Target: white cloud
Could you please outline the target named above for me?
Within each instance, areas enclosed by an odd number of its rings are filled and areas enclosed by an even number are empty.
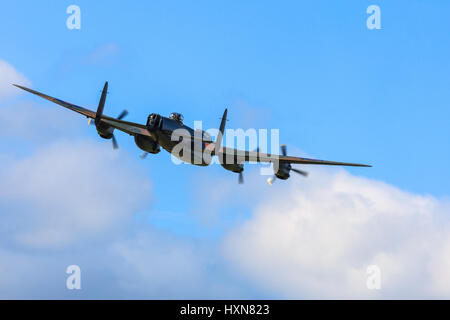
[[[122,289],[128,292],[132,295],[145,292],[150,293],[158,292],[160,297],[173,297],[182,294],[187,295],[189,291],[193,292],[195,288],[201,281],[201,268],[200,257],[196,254],[191,246],[185,243],[180,242],[176,243],[172,239],[168,238],[164,239],[162,235],[147,233],[139,233],[136,237],[114,245],[113,250],[122,260],[122,271],[127,270],[120,275],[120,282]],[[156,289],[158,290],[149,290],[150,288]]]
[[[240,297],[245,294],[246,288],[241,288],[230,276],[222,265],[221,259],[216,249],[218,244],[212,243],[204,243],[184,238],[178,238],[166,233],[160,233],[153,229],[140,230],[135,236],[120,242],[115,243],[111,248],[116,263],[112,266],[113,272],[117,278],[119,290],[127,297],[140,297],[162,299],[199,299],[224,298],[228,299]]]
[[[235,266],[268,291],[273,291],[286,298],[365,298],[450,297],[450,236],[448,238],[450,206],[448,201],[409,193],[384,183],[351,175],[342,169],[338,172],[316,169],[307,183],[294,179],[280,192],[268,197],[255,209],[253,217],[231,232],[225,242],[224,251]],[[366,286],[366,268],[370,265],[379,265],[382,273],[382,289],[378,291],[368,290]]]
[[[26,86],[30,86],[30,81],[21,73],[15,69],[12,65],[5,61],[0,59],[0,99],[9,98],[15,95],[20,93],[18,88],[11,85],[14,83],[21,84]]]
[[[29,247],[57,247],[72,243],[85,237],[95,238],[129,220],[134,213],[147,205],[151,201],[150,184],[147,177],[121,153],[114,152],[109,146],[85,142],[67,140],[54,143],[43,147],[30,156],[10,161],[0,172],[0,204],[2,208],[4,221],[8,219],[8,226],[1,227],[12,229],[16,242]],[[12,237],[10,231],[7,237]]]
[[[57,137],[63,135],[66,137],[80,135],[83,128],[87,133],[87,120],[79,115],[75,114],[71,111],[45,101],[42,105],[28,102],[23,102],[3,105],[0,115],[0,136],[5,141],[9,140],[17,143],[17,139],[20,139],[22,143],[31,143],[53,141]]]
[[[15,95],[26,94],[28,98],[32,98],[32,95],[12,85],[14,83],[30,87],[31,82],[6,61],[0,60],[0,100],[2,112],[0,114],[0,137],[5,138],[2,142],[10,142],[12,138],[16,144],[18,139],[23,139],[22,143],[28,143],[41,142],[49,140],[53,140],[62,133],[67,136],[74,132],[80,133],[76,129],[82,127],[82,124],[87,124],[87,122],[81,122],[84,118],[79,115],[74,115],[74,113],[61,107],[44,100],[40,100],[40,103],[7,100]]]
[[[7,249],[0,248],[0,270],[6,273],[0,279],[0,297],[51,298],[73,297],[58,285],[65,278],[64,266],[79,262],[88,277],[82,297],[129,298],[250,298],[255,296],[255,288],[261,288],[257,297],[318,298],[399,298],[450,297],[450,269],[449,204],[445,200],[408,193],[385,183],[354,176],[343,170],[312,169],[310,179],[293,179],[270,187],[263,184],[263,178],[249,174],[245,187],[252,196],[243,196],[241,201],[264,198],[254,208],[253,216],[243,223],[238,222],[224,241],[224,257],[220,253],[220,244],[194,241],[188,237],[175,237],[165,232],[158,232],[144,225],[132,225],[132,216],[149,201],[149,183],[138,167],[134,168],[125,156],[97,143],[74,141],[59,141],[46,146],[22,160],[8,162],[1,173],[0,186],[1,232],[3,245],[9,244]],[[370,292],[366,287],[366,267],[373,264],[378,265],[382,273],[382,290]],[[40,292],[41,286],[52,287],[45,295]],[[75,246],[83,252],[74,253],[66,249]],[[226,192],[218,201],[229,198]],[[26,276],[34,269],[34,277]],[[95,247],[98,239],[103,245]],[[234,212],[238,206],[233,200]],[[234,192],[230,186],[227,192]]]

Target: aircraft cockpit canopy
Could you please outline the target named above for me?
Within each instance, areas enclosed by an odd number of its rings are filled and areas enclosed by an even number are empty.
[[[184,119],[182,114],[174,112],[170,114],[169,119],[172,119],[180,123],[181,124],[183,124],[183,119]]]

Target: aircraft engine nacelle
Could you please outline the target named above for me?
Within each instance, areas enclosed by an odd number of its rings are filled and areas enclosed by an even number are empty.
[[[244,165],[242,164],[237,164],[235,163],[231,164],[221,163],[222,167],[227,170],[230,171],[237,173],[239,173],[243,172],[244,169]]]
[[[101,124],[97,126],[97,131],[100,136],[101,137],[105,139],[110,139],[113,137],[114,129],[113,127],[106,125],[103,123],[101,123]]]
[[[227,170],[239,174],[239,184],[243,184],[244,182],[243,175],[244,167],[243,163],[231,163],[221,162],[222,167]]]
[[[291,163],[279,162],[279,164],[278,171],[275,171],[276,169],[274,166],[274,173],[276,177],[282,180],[287,180],[290,176],[290,171],[292,168],[290,164]]]
[[[144,151],[148,152],[149,153],[156,154],[160,152],[160,147],[158,143],[149,137],[141,135],[136,135],[135,138],[135,142],[138,147]]]

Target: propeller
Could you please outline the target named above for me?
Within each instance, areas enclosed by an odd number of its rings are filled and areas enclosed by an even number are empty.
[[[144,153],[140,155],[140,158],[143,160],[147,157],[148,153],[149,152],[144,152]]]
[[[103,122],[102,121],[103,112],[105,105],[106,97],[108,93],[108,82],[106,81],[103,89],[101,95],[98,107],[94,118],[89,118],[88,124],[92,124],[93,119],[96,127],[97,131],[102,138],[108,139],[112,139],[113,148],[118,150],[118,145],[117,140],[114,134],[114,128]],[[128,110],[123,110],[116,119],[121,120],[128,115]]]
[[[239,171],[239,176],[238,180],[239,184],[244,184],[244,180],[243,173],[242,170],[240,173]],[[255,150],[254,148],[254,152],[259,153],[260,148],[258,146]]]
[[[286,156],[287,154],[287,146],[283,144],[283,145],[280,146],[281,150],[283,156]]]
[[[239,180],[239,184],[243,184],[244,182],[243,173],[241,172],[239,172],[239,178],[238,182]]]
[[[113,146],[113,149],[117,149],[119,148],[116,137],[115,136],[113,132],[111,137]],[[96,126],[99,122],[100,124],[100,118],[89,118],[88,123],[88,125],[91,125],[96,124]],[[126,109],[122,111],[116,119],[121,120],[127,116],[129,112]],[[95,122],[97,121],[97,124]],[[93,120],[95,121],[92,121]]]
[[[115,150],[119,148],[116,138],[113,132],[112,135],[112,139],[113,149],[115,149]],[[128,111],[126,109],[122,111],[116,119],[121,120],[128,115]]]
[[[116,139],[114,134],[112,134],[112,139],[113,149],[118,149],[119,147]]]
[[[122,111],[117,118],[119,120],[121,120],[128,115],[128,111],[126,109]]]
[[[288,164],[284,164],[284,168],[283,169],[288,171],[288,172],[292,171],[296,173],[305,177],[309,176],[308,175],[308,172],[301,170],[293,168],[292,168],[290,163],[286,163]],[[286,145],[281,145],[280,147],[282,156],[287,156],[287,149]],[[271,185],[276,181],[277,177],[276,175],[275,175],[266,180],[270,186]]]
[[[290,170],[304,176],[305,177],[306,177],[310,174],[308,172],[301,170],[293,168]]]

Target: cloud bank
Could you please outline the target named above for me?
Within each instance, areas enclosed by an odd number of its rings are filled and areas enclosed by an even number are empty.
[[[450,241],[450,201],[408,193],[385,183],[352,175],[343,170],[335,171],[316,169],[307,182],[295,179],[280,193],[259,205],[251,218],[230,233],[224,245],[224,251],[233,265],[267,290],[277,292],[282,298],[397,298],[450,297],[450,291]],[[366,284],[368,275],[366,271],[369,265],[378,265],[381,271],[382,290],[368,290]]]
[[[100,146],[94,143],[62,140],[51,144],[35,152],[32,156],[18,159],[1,173],[0,193],[3,204],[8,207],[3,217],[16,224],[19,231],[16,235],[16,240],[30,247],[61,246],[72,243],[76,238],[93,237],[129,219],[133,213],[142,208],[150,193],[150,184],[137,170],[133,168],[125,157],[113,153],[106,145]]]

